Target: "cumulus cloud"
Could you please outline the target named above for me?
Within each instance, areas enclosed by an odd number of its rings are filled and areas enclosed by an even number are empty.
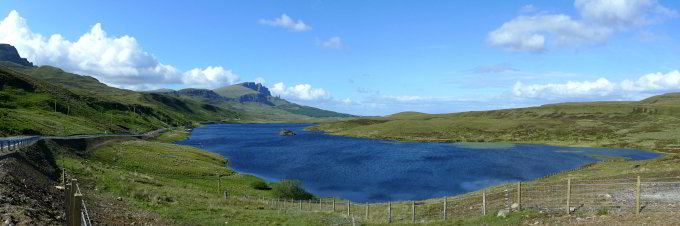
[[[302,20],[298,19],[297,21],[285,14],[280,15],[282,16],[272,19],[260,19],[259,22],[261,24],[278,27],[282,27],[290,29],[292,31],[294,31],[298,32],[307,31],[311,30],[311,27],[304,23]]]
[[[677,70],[666,73],[659,73],[661,72],[647,74],[640,77],[636,80],[626,80],[622,81],[620,85],[622,90],[629,91],[650,93],[654,93],[675,92],[680,91],[680,71]]]
[[[675,92],[680,91],[680,71],[675,70],[667,73],[652,73],[644,75],[634,80],[624,80],[620,82],[612,82],[605,78],[600,78],[594,81],[569,81],[565,83],[537,84],[526,85],[518,81],[514,86],[512,92],[515,97],[535,99],[552,100],[586,99],[608,99],[613,100],[632,99],[669,92]]]
[[[261,77],[257,77],[254,81],[256,83],[263,84],[264,86],[265,82],[265,79]]]
[[[519,16],[507,22],[488,34],[487,40],[491,45],[509,51],[532,52],[544,52],[551,45],[566,45],[600,43],[606,40],[615,33],[633,27],[659,22],[667,18],[677,16],[677,12],[663,6],[654,0],[575,0],[574,5],[582,18],[576,19],[564,14],[544,14],[528,16]]]
[[[292,86],[286,87],[282,81],[273,85],[270,90],[273,94],[295,99],[296,100],[310,101],[325,100],[330,100],[332,99],[329,93],[322,88],[314,88],[309,84],[299,84]]]
[[[186,72],[181,71],[171,65],[164,64],[151,54],[143,50],[135,38],[127,35],[120,37],[111,37],[105,32],[100,23],[95,24],[90,30],[75,41],[67,40],[59,34],[54,34],[48,37],[32,32],[26,21],[18,12],[13,10],[0,23],[0,43],[7,43],[16,47],[21,56],[38,65],[53,65],[75,73],[91,75],[107,84],[119,87],[143,89],[147,87],[157,87],[161,84],[189,85],[207,88],[218,87],[236,82],[239,77],[230,71],[220,67],[210,67],[203,69],[196,68]]]
[[[513,88],[513,94],[519,97],[551,99],[573,97],[580,97],[596,95],[597,96],[606,96],[613,92],[615,88],[615,84],[604,78],[600,78],[594,81],[575,82],[571,81],[561,84],[541,84],[525,85],[520,82],[516,83]]]
[[[233,84],[239,81],[239,77],[230,70],[226,70],[222,67],[209,67],[204,69],[193,69],[184,73],[182,80],[183,83],[195,87],[215,87],[219,87],[219,84]]]
[[[574,5],[579,12],[583,19],[589,22],[595,23],[607,26],[615,26],[623,28],[631,26],[640,26],[658,22],[668,17],[677,16],[677,12],[661,5],[655,0],[575,0]]]
[[[342,47],[342,43],[341,38],[336,36],[337,37],[332,37],[326,41],[322,42],[320,45],[321,47],[326,48],[340,49]]]

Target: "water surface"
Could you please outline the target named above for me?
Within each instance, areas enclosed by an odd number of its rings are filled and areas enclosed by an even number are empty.
[[[552,173],[578,167],[598,160],[587,156],[598,155],[620,156],[638,160],[657,157],[661,154],[624,149],[582,148],[527,144],[400,142],[333,136],[318,132],[303,132],[304,124],[214,124],[194,129],[188,140],[176,143],[193,146],[224,155],[229,161],[229,167],[237,171],[258,176],[270,181],[285,179],[296,179],[301,181],[305,189],[319,196],[331,196],[344,198],[357,202],[375,202],[405,200],[417,200],[459,194],[507,182],[530,180]],[[295,131],[298,135],[287,137],[277,135],[282,128]]]

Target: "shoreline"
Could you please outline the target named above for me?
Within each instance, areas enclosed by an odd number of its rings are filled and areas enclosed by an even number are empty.
[[[469,141],[471,140],[462,141],[451,139],[429,139],[425,138],[419,139],[412,139],[401,137],[384,137],[362,136],[339,134],[336,132],[320,129],[315,125],[304,128],[304,131],[313,132],[322,132],[328,135],[344,137],[361,138],[374,140],[378,140],[402,142],[428,142],[451,143],[495,143],[518,144],[537,144],[554,146],[571,147],[596,148],[611,148],[642,151],[649,152],[658,153],[666,155],[675,153],[649,149],[641,147],[637,148],[625,147],[613,145],[612,146],[592,145],[585,143],[577,144],[571,143],[563,144],[558,142],[546,141],[521,141],[499,140],[495,140]]]
[[[595,148],[612,148],[632,150],[662,154],[659,156],[654,158],[642,160],[624,159],[626,160],[615,160],[621,162],[630,162],[652,160],[657,160],[665,157],[673,153],[667,153],[658,151],[629,148],[608,147],[585,145],[562,145],[544,142],[543,143],[517,142],[502,141],[498,142],[457,142],[449,140],[443,141],[415,140],[402,140],[384,139],[368,137],[342,135],[338,135],[321,130],[308,130],[308,128],[315,126],[313,125],[303,128],[304,131],[313,132],[322,132],[328,135],[334,136],[360,138],[374,140],[392,141],[401,142],[422,142],[457,143],[490,143],[513,144],[535,144],[553,146],[572,147]],[[545,175],[534,179],[511,182],[499,184],[467,192],[449,196],[436,197],[420,200],[419,201],[435,200],[444,198],[445,197],[463,197],[471,194],[475,194],[485,190],[494,190],[499,187],[503,187],[516,182],[524,182],[529,183],[546,180],[550,180],[554,178],[559,178],[559,175],[569,172],[577,171],[597,165],[602,165],[612,161],[611,160],[603,159],[598,160],[578,167],[563,170]],[[229,159],[225,156],[221,154],[184,144],[176,144],[179,145],[186,146],[198,149],[202,151],[212,153],[223,157],[228,163],[224,165],[227,169],[232,170],[240,174],[253,176],[268,182],[276,182],[284,179],[269,180],[270,178],[259,175],[249,173],[234,169],[228,166]],[[396,200],[390,202],[404,202],[411,201],[413,200]],[[263,123],[266,124],[291,124],[289,123]],[[220,124],[236,124],[234,123],[217,123]],[[296,124],[308,124],[306,123],[293,123]],[[187,134],[190,135],[193,131],[193,130]],[[334,198],[342,199],[339,196]]]

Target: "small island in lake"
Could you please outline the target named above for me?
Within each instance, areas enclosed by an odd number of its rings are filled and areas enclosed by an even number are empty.
[[[279,134],[281,136],[293,136],[297,134],[292,131],[292,130],[284,129],[280,131]]]

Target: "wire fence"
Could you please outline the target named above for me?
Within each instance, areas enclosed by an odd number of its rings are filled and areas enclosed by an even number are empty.
[[[65,183],[64,189],[65,193],[65,200],[64,204],[66,225],[69,226],[91,226],[92,224],[91,218],[81,191],[78,183],[76,179],[71,179],[69,183]]]
[[[475,218],[487,215],[502,215],[525,209],[533,209],[547,213],[570,214],[578,214],[585,213],[592,214],[625,213],[635,214],[649,212],[680,212],[680,177],[664,178],[637,178],[626,179],[584,180],[566,179],[561,181],[543,182],[529,182],[503,185],[484,190],[451,197],[417,201],[405,201],[381,203],[354,203],[350,201],[328,198],[308,200],[289,200],[247,196],[234,197],[262,203],[282,212],[322,212],[342,214],[356,222],[379,223],[425,223],[439,221]]]

